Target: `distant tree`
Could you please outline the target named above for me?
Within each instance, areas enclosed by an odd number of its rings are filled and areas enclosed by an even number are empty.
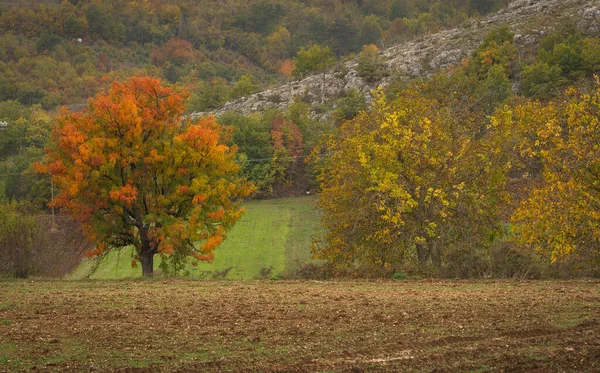
[[[471,8],[475,10],[481,14],[486,14],[494,10],[497,1],[495,0],[470,0],[469,4]]]
[[[363,20],[363,25],[359,35],[360,44],[363,46],[373,44],[381,44],[381,37],[383,31],[379,22],[379,18],[374,15],[368,15]]]
[[[390,12],[389,20],[392,21],[396,19],[408,18],[410,14],[409,9],[407,5],[406,0],[394,0],[391,5]]]
[[[240,198],[250,193],[253,188],[237,175],[238,167],[234,161],[236,149],[225,145],[227,134],[216,122],[214,117],[202,118],[195,124],[183,118],[185,96],[161,85],[160,80],[144,77],[134,77],[123,83],[113,83],[108,91],[97,95],[89,104],[89,110],[76,113],[62,112],[53,131],[45,165],[38,164],[38,170],[49,173],[59,191],[53,204],[65,209],[82,223],[88,236],[98,247],[91,255],[99,255],[111,249],[132,245],[136,253],[134,260],[141,262],[143,276],[152,276],[155,255],[162,255],[166,271],[168,262],[174,271],[179,270],[189,255],[198,260],[212,261],[214,251],[243,212],[239,207]]]
[[[358,58],[357,74],[362,78],[369,83],[375,83],[388,75],[387,68],[381,56],[378,48],[374,45],[365,45]]]
[[[270,195],[275,178],[271,160],[273,156],[273,147],[270,134],[270,123],[259,114],[244,116],[228,113],[218,119],[224,124],[233,128],[231,143],[238,146],[237,161],[240,165],[240,174],[245,177],[256,186],[255,195],[260,197]]]
[[[197,85],[196,89],[193,91],[188,103],[188,111],[204,111],[218,108],[230,99],[231,95],[231,88],[225,79],[216,78],[207,82],[203,82]]]
[[[282,63],[280,67],[279,72],[283,75],[287,77],[291,76],[293,72],[294,68],[294,64],[291,59],[287,59],[282,62]]]
[[[300,78],[304,77],[312,73],[322,72],[321,87],[321,102],[324,102],[325,82],[325,71],[328,69],[333,67],[336,63],[336,57],[328,46],[313,45],[313,46],[307,49],[301,48],[294,61],[294,69],[292,73],[295,77]]]
[[[334,66],[336,62],[335,56],[328,46],[313,45],[309,48],[301,48],[298,52],[294,61],[294,66],[293,75],[299,78],[301,78],[313,73],[317,73]]]
[[[111,7],[109,4],[99,3],[93,3],[86,9],[86,18],[88,22],[89,31],[95,36],[108,42],[113,41],[122,41],[125,37],[125,27],[122,22],[115,17],[113,17]]]
[[[62,42],[63,39],[58,35],[50,33],[43,33],[36,43],[36,49],[38,53],[49,52],[53,50],[55,46]]]
[[[285,15],[285,10],[281,4],[268,2],[269,1],[262,1],[251,5],[248,11],[238,16],[234,22],[234,25],[238,26],[249,32],[256,32],[264,34],[269,34],[275,26],[278,24],[281,17]]]
[[[150,61],[154,64],[161,66],[168,62],[174,65],[179,66],[186,64],[189,64],[195,61],[196,56],[193,45],[188,41],[180,39],[171,39],[160,47],[153,50],[150,55]]]
[[[354,52],[360,49],[358,41],[358,36],[359,30],[348,19],[342,18],[338,18],[327,28],[327,45],[330,45],[336,55],[346,55],[352,52]]]
[[[231,93],[231,97],[234,99],[252,94],[256,90],[256,86],[254,85],[252,75],[242,75],[236,83],[232,89]]]

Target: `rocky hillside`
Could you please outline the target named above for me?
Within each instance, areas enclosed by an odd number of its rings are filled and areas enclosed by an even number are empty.
[[[343,96],[349,89],[355,89],[369,97],[370,91],[378,86],[389,84],[391,78],[425,78],[437,71],[457,64],[479,45],[485,36],[491,29],[507,25],[515,35],[515,43],[522,52],[536,47],[541,37],[553,31],[556,26],[569,19],[574,21],[584,34],[595,35],[600,34],[600,0],[515,0],[506,9],[482,19],[468,21],[459,27],[432,34],[404,43],[387,48],[381,52],[389,74],[388,78],[369,84],[357,75],[357,60],[352,60],[345,63],[345,68],[338,68],[278,87],[228,102],[220,109],[212,113],[218,116],[230,111],[245,115],[274,107],[284,109],[290,104],[296,95],[300,95],[304,101],[315,107],[322,103],[323,98],[331,100]],[[314,110],[311,116],[318,118],[328,114]],[[198,112],[191,115],[198,116],[209,114]]]

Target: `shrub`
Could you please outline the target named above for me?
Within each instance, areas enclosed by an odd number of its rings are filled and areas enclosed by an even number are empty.
[[[487,264],[480,252],[469,247],[465,247],[463,248],[453,248],[448,250],[445,256],[445,262],[447,263],[442,273],[446,277],[466,278],[481,277],[486,273]]]
[[[532,250],[525,249],[518,246],[511,242],[500,241],[491,246],[489,250],[490,261],[489,272],[493,277],[508,278],[539,278],[541,274],[541,263]]]
[[[561,76],[562,73],[560,67],[552,65],[552,66],[543,61],[539,61],[531,65],[524,65],[521,73],[523,94],[530,97],[541,98],[545,98],[550,96],[563,85],[567,83],[567,80]]]
[[[33,209],[28,209],[23,205],[11,204],[0,204],[0,257],[0,276],[23,278],[31,276],[38,276],[59,277],[67,274],[77,267],[85,251],[93,247],[81,232],[79,223],[67,216],[60,215],[53,219],[48,215],[40,215]]]
[[[362,51],[359,55],[357,69],[357,75],[369,83],[374,83],[389,75],[389,74],[377,47],[373,45],[364,46]]]
[[[406,273],[402,272],[396,272],[392,275],[392,279],[397,280],[403,280],[408,279],[409,276]]]
[[[34,249],[35,239],[38,234],[39,227],[34,217],[25,215],[19,212],[16,202],[0,205],[0,233],[0,272],[12,277],[23,278],[27,278],[35,269],[35,262],[33,253]]]

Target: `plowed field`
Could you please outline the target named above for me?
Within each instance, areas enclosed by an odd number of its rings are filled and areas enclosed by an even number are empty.
[[[327,372],[468,371],[474,372],[501,371],[543,372],[554,371],[600,372],[600,281],[447,281],[343,282],[225,281],[35,281],[0,281],[0,371],[194,372],[199,371]]]

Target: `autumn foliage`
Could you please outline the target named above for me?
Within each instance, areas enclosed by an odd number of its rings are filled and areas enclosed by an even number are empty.
[[[500,222],[496,206],[502,197],[504,164],[494,159],[497,145],[491,136],[476,136],[478,130],[474,123],[456,116],[451,106],[427,99],[413,91],[404,91],[392,102],[379,92],[370,112],[364,112],[342,125],[340,138],[331,137],[327,144],[327,152],[320,175],[322,190],[319,203],[324,212],[323,226],[327,229],[322,242],[315,245],[313,252],[317,257],[325,259],[338,266],[350,266],[357,263],[379,266],[400,265],[414,256],[418,263],[424,264],[430,261],[439,267],[446,250],[454,248],[477,247],[485,241],[488,233],[499,229]]]
[[[585,93],[573,88],[567,91],[565,102],[551,102],[545,105],[535,102],[504,109],[493,118],[496,125],[501,127],[514,138],[520,139],[514,146],[514,153],[517,157],[515,164],[525,168],[529,165],[536,165],[533,172],[525,175],[529,181],[525,196],[520,202],[512,215],[515,239],[522,245],[534,248],[539,254],[553,262],[569,260],[574,257],[598,263],[600,256],[598,245],[600,241],[600,152],[600,85],[591,92]]]
[[[113,83],[108,91],[100,94],[90,101],[88,110],[75,113],[62,112],[52,132],[52,140],[43,169],[50,174],[60,192],[53,202],[55,206],[65,209],[82,222],[90,238],[97,243],[96,256],[111,248],[133,245],[141,262],[144,275],[152,275],[154,254],[159,254],[177,269],[189,255],[198,260],[211,260],[215,249],[225,237],[227,232],[243,213],[239,206],[240,197],[250,194],[253,187],[237,176],[238,167],[234,161],[236,148],[223,145],[229,134],[211,117],[201,118],[196,124],[182,117],[185,95],[162,85],[160,80],[144,77],[135,77],[123,82]]]

